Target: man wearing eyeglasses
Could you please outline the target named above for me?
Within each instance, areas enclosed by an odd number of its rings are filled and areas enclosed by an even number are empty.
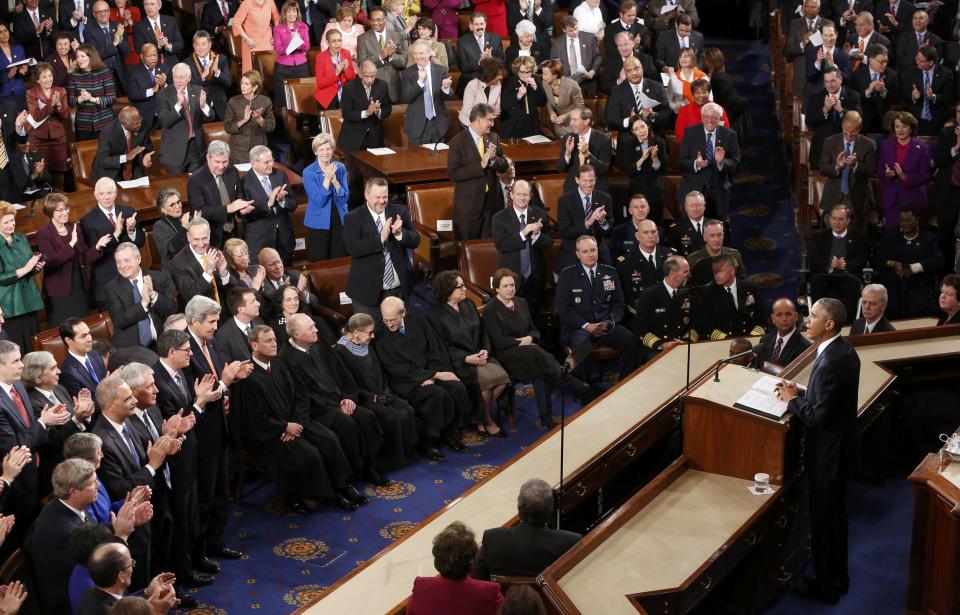
[[[867,59],[853,72],[850,87],[859,94],[863,116],[861,131],[866,134],[883,133],[882,119],[892,105],[900,101],[900,91],[897,73],[889,67],[888,47],[877,44],[869,46],[865,53]]]
[[[137,179],[146,175],[146,170],[152,166],[154,151],[148,127],[144,126],[139,110],[132,106],[125,106],[119,113],[117,118],[113,120],[100,132],[97,149],[91,172],[91,181],[95,182],[104,176],[117,181]]]
[[[96,547],[92,552],[87,566],[95,585],[82,593],[77,609],[77,613],[95,613],[106,612],[121,598],[130,586],[133,573],[137,565],[126,545],[120,542],[108,542]],[[153,613],[165,613],[179,604],[173,586],[174,574],[170,572],[163,572],[154,577],[144,591],[144,595],[150,604]]]

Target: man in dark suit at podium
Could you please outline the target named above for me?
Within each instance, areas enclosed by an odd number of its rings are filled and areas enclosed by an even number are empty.
[[[818,346],[807,387],[803,389],[794,382],[784,381],[777,385],[777,395],[788,403],[788,408],[804,424],[806,431],[805,467],[810,490],[811,548],[814,575],[801,578],[793,587],[799,595],[834,605],[849,589],[848,560],[848,522],[846,506],[846,492],[849,468],[857,459],[857,396],[860,373],[860,360],[853,346],[839,334],[846,319],[846,311],[842,302],[827,298],[815,302],[807,319],[807,337]]]
[[[536,577],[583,537],[575,532],[547,528],[554,506],[553,491],[547,482],[537,477],[526,481],[520,488],[517,505],[520,524],[512,527],[487,529],[484,533],[475,564],[477,578],[489,581],[490,575]]]
[[[798,314],[794,302],[784,296],[773,303],[771,317],[775,330],[766,332],[754,348],[755,357],[751,365],[757,369],[762,368],[765,362],[781,366],[786,366],[799,356],[811,343],[802,335],[797,326]]]

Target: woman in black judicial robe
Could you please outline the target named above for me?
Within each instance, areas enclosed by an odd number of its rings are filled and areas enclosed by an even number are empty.
[[[552,427],[550,392],[559,388],[561,376],[560,366],[554,357],[539,345],[540,333],[533,323],[525,298],[516,297],[516,276],[510,269],[498,269],[493,276],[493,285],[497,295],[487,304],[483,317],[483,323],[489,337],[493,352],[514,381],[531,383],[534,388],[540,420],[537,427],[544,428]]]
[[[472,301],[466,298],[465,287],[461,276],[455,271],[445,271],[438,274],[433,281],[434,308],[427,316],[447,350],[454,371],[464,384],[470,394],[475,418],[472,422],[481,434],[506,438],[506,433],[494,422],[489,413],[489,406],[492,400],[499,398],[510,384],[509,376],[495,359],[489,356],[490,344],[478,312]]]
[[[317,499],[333,499],[335,495],[321,453],[303,436],[285,443],[280,439],[290,421],[304,425],[309,418],[299,415],[304,405],[295,399],[292,376],[282,361],[273,360],[270,375],[257,363],[249,377],[235,382],[231,389],[231,405],[230,420],[238,436],[241,447],[253,456],[266,471],[289,503],[298,502],[304,498]]]
[[[359,313],[352,316],[344,329],[344,334],[334,347],[334,352],[357,386],[359,403],[375,412],[384,430],[385,443],[381,450],[379,465],[385,470],[392,470],[405,466],[413,456],[418,441],[416,415],[414,409],[405,401],[394,395],[386,384],[381,366],[375,353],[369,349],[375,326],[373,318],[367,314]],[[429,423],[435,434],[439,435],[445,427],[442,416],[430,412],[430,408],[422,406],[423,411],[420,418],[425,424]],[[387,422],[397,424],[394,428],[388,429]]]

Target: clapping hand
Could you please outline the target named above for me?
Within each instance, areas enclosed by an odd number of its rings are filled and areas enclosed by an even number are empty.
[[[703,156],[702,152],[698,152],[697,157],[695,163],[696,168],[701,169],[705,168],[709,163]]]
[[[28,595],[21,581],[15,580],[8,584],[0,586],[0,613],[13,615],[19,611],[27,596]]]
[[[452,84],[452,78],[448,76],[442,80],[441,85],[443,90],[448,90],[451,88]]]
[[[47,427],[61,425],[67,422],[70,418],[70,413],[66,410],[66,406],[62,402],[51,406],[45,404],[38,419]]]
[[[136,218],[137,214],[135,211],[130,217],[125,220],[125,224],[126,230],[128,235],[133,236],[136,231]]]
[[[206,91],[205,89],[201,89],[199,95],[199,106],[202,108],[207,106],[207,98]]]
[[[718,145],[714,148],[714,160],[717,165],[721,165],[725,159],[725,150],[722,146]]]
[[[917,88],[916,83],[912,85],[911,95],[911,99],[914,103],[920,98],[921,94],[920,90]]]
[[[73,397],[74,405],[74,417],[80,420],[85,420],[91,417],[94,411],[95,407],[90,390],[85,388],[79,391],[77,396]]]
[[[22,446],[15,446],[3,457],[2,466],[2,478],[9,483],[12,483],[21,472],[24,467],[29,463],[32,458],[32,453],[28,447]]]
[[[891,168],[889,164],[886,164],[885,167],[884,173],[885,177],[890,178],[891,178],[897,175],[896,171],[892,168]]]

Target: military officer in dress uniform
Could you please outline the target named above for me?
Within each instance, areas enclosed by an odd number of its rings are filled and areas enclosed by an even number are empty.
[[[689,334],[690,341],[695,342],[699,339],[696,329],[690,325],[691,297],[687,290],[682,290],[690,275],[689,263],[684,257],[674,255],[667,258],[663,265],[664,276],[661,282],[643,291],[639,297],[636,318],[633,322],[633,329],[645,349],[646,359],[652,358],[659,351],[667,350],[683,343]]]
[[[635,315],[637,302],[642,291],[658,283],[663,279],[663,265],[666,259],[674,253],[670,248],[658,245],[659,241],[659,233],[656,223],[646,218],[639,223],[636,233],[637,246],[616,258],[615,264],[625,296],[625,301],[629,312]]]
[[[555,304],[561,321],[561,341],[572,349],[589,340],[594,346],[609,346],[619,351],[619,375],[622,380],[637,367],[638,344],[636,339],[629,329],[620,324],[625,316],[625,303],[616,270],[612,267],[598,262],[599,252],[596,240],[592,236],[584,235],[577,238],[576,253],[578,264],[567,267],[560,272],[557,284]]]
[[[701,337],[716,340],[749,335],[763,335],[765,320],[761,307],[759,287],[745,279],[736,277],[736,260],[732,255],[724,254],[714,258],[713,266],[714,278],[712,283],[704,289],[702,296],[701,323],[698,328]]]

